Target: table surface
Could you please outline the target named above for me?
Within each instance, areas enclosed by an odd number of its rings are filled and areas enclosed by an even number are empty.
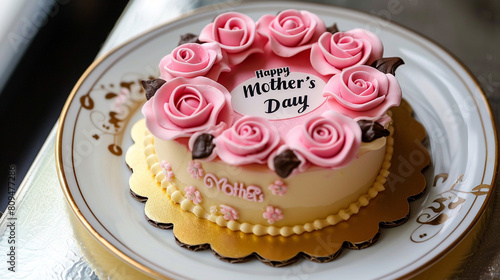
[[[65,198],[58,179],[55,161],[55,139],[57,123],[50,134],[17,191],[11,204],[15,209],[15,215],[4,215],[0,221],[0,279],[66,279],[143,278],[140,272],[130,268],[99,245],[77,220]],[[498,49],[500,42],[500,2],[493,0],[470,1],[466,0],[421,1],[415,0],[366,1],[313,1],[347,7],[377,15],[386,20],[403,25],[429,38],[451,52],[469,68],[481,86],[491,106],[495,119],[500,119],[500,53]],[[104,44],[98,56],[103,55],[114,47],[153,27],[169,21],[198,7],[210,5],[214,8],[228,8],[242,1],[233,2],[208,0],[176,1],[135,0],[130,2],[110,35]],[[487,218],[481,221],[481,227],[474,238],[474,248],[467,253],[451,276],[452,279],[491,279],[500,277],[500,242],[497,242],[496,232],[500,229],[500,209],[498,181]],[[17,265],[15,273],[8,270],[8,253],[10,249],[9,238],[12,234],[9,224],[14,221],[8,218],[15,218],[15,230]]]

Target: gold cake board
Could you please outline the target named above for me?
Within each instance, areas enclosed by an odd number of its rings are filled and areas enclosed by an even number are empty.
[[[137,265],[130,264],[119,258],[108,250],[91,235],[74,214],[68,206],[67,212],[74,231],[75,236],[80,240],[79,245],[81,252],[93,271],[101,279],[110,279],[131,280],[139,279],[143,280],[150,279],[172,279],[145,268],[140,269]],[[434,263],[429,263],[430,267],[425,266],[417,270],[410,274],[412,280],[444,279],[448,279],[462,270],[466,264],[468,259],[472,257],[481,239],[482,234],[487,227],[488,215],[491,212],[493,203],[489,203],[485,213],[462,241],[454,248]]]
[[[207,220],[196,218],[193,213],[183,211],[178,204],[172,202],[164,189],[156,181],[149,169],[145,158],[142,144],[146,128],[143,120],[135,124],[132,130],[132,137],[135,143],[127,152],[126,161],[133,172],[130,178],[130,192],[138,200],[145,203],[145,216],[151,224],[161,228],[172,229],[178,243],[189,250],[211,249],[218,258],[230,262],[242,262],[255,257],[266,264],[273,266],[281,266],[290,264],[302,258],[317,262],[328,262],[338,257],[344,248],[361,249],[370,246],[378,239],[380,227],[390,227],[400,225],[409,218],[409,201],[423,194],[426,184],[422,171],[430,162],[430,155],[422,144],[426,136],[425,128],[412,117],[412,108],[403,100],[401,106],[392,109],[394,132],[394,151],[385,189],[366,206],[348,220],[341,223],[308,233],[286,237],[280,236],[259,236],[229,230]]]

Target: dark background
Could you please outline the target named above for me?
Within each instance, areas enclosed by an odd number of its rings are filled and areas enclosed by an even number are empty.
[[[0,94],[0,118],[2,126],[0,145],[0,212],[4,212],[7,204],[9,171],[11,166],[15,166],[15,188],[17,189],[48,135],[59,117],[66,99],[79,78],[95,58],[101,47],[126,5],[128,1],[70,0],[56,4],[48,15],[44,25],[39,30],[29,46]]]

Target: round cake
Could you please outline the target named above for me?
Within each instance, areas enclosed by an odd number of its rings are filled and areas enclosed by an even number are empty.
[[[383,44],[375,34],[363,29],[339,31],[336,25],[329,27],[317,16],[307,11],[285,10],[276,15],[265,15],[256,21],[242,13],[230,12],[219,15],[196,35],[186,33],[177,47],[160,61],[160,78],[142,82],[148,99],[142,109],[147,130],[144,140],[144,151],[151,174],[168,197],[185,211],[192,212],[192,219],[205,219],[231,230],[258,235],[287,236],[317,230],[349,219],[383,190],[392,156],[393,144],[390,108],[400,104],[402,96],[400,87],[394,75],[396,68],[404,62],[399,58],[383,58]]]

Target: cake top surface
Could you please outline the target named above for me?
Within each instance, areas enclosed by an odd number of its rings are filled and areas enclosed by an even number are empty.
[[[328,168],[339,168],[345,166],[356,157],[363,142],[370,141],[387,135],[383,127],[391,120],[387,113],[391,107],[400,105],[402,93],[394,74],[395,69],[403,62],[398,58],[384,58],[382,41],[374,34],[364,29],[339,31],[336,25],[329,27],[316,15],[307,11],[286,10],[274,15],[265,15],[256,21],[242,13],[232,12],[221,14],[203,28],[198,35],[185,35],[178,47],[159,62],[161,78],[144,82],[148,99],[142,110],[148,130],[158,139],[185,141],[193,153],[193,158],[208,160],[221,160],[231,165],[260,164],[267,165],[283,178],[294,172],[300,172],[312,165]]]

